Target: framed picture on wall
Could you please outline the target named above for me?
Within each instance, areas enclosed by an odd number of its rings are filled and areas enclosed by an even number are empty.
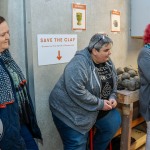
[[[73,3],[72,6],[72,29],[75,30],[86,30],[86,5],[84,4]]]
[[[111,13],[111,32],[120,32],[120,12],[117,10],[112,10]]]

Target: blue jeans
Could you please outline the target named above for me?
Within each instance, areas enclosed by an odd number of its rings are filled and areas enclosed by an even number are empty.
[[[104,117],[98,120],[97,120],[95,125],[97,129],[97,131],[94,137],[94,150],[106,150],[107,147],[112,138],[119,128],[121,123],[121,117],[119,112],[115,109],[113,109]],[[63,122],[57,118],[54,114],[52,114],[54,122],[57,128],[62,140],[64,146],[64,150],[86,150],[87,143],[88,137],[88,133],[85,134],[85,135],[73,129],[68,126]]]
[[[34,139],[31,134],[26,125],[21,125],[21,135],[25,142],[26,146],[26,150],[39,150],[37,145]]]
[[[95,128],[96,126],[96,132],[94,138],[94,150],[106,150],[108,145],[115,134],[119,128],[121,124],[121,117],[119,112],[115,109],[114,109],[110,111],[107,115],[100,119],[96,121]]]
[[[64,150],[85,150],[86,148],[88,136],[88,133],[87,133],[84,135],[77,131],[71,128],[64,123],[60,120],[54,115],[52,115],[53,117],[54,122],[57,128],[62,140],[64,148]]]

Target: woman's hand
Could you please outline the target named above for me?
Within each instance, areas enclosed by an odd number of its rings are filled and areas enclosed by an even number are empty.
[[[107,110],[111,110],[112,108],[110,101],[106,100],[104,100],[104,105],[102,110],[107,111]]]
[[[117,105],[117,101],[114,99],[109,99],[110,105],[113,107],[111,108],[115,108]]]

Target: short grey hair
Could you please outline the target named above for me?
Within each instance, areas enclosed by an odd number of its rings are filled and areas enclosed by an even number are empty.
[[[96,33],[98,34],[93,35],[91,39],[90,40],[88,47],[89,52],[92,52],[93,47],[94,48],[98,51],[105,45],[107,44],[111,44],[109,43],[113,44],[113,42],[106,34],[102,34]]]

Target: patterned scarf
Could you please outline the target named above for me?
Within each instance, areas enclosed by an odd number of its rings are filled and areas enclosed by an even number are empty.
[[[22,78],[24,78],[24,77],[21,72],[21,71],[11,56],[8,50],[6,50],[2,52],[0,56],[1,61],[0,64],[0,108],[5,108],[6,106],[6,104],[13,103],[14,101],[14,96],[11,84],[11,81],[9,76],[6,70],[2,67],[3,63],[7,65],[7,64],[11,66],[17,70]]]
[[[13,81],[13,85],[15,89],[17,101],[19,106],[20,118],[22,122],[28,122],[28,114],[29,114],[31,110],[29,100],[29,96],[27,91],[26,82],[25,78],[22,72],[19,67],[11,56],[11,55],[9,51],[10,50],[6,50],[1,53],[0,58],[3,62],[9,73],[9,75],[2,67],[1,65],[0,70],[0,88],[1,86],[0,93],[0,108],[5,108],[6,106],[6,104],[13,103],[15,99],[14,100],[14,95],[11,84],[10,77],[10,75]],[[1,107],[2,106],[4,107]]]

